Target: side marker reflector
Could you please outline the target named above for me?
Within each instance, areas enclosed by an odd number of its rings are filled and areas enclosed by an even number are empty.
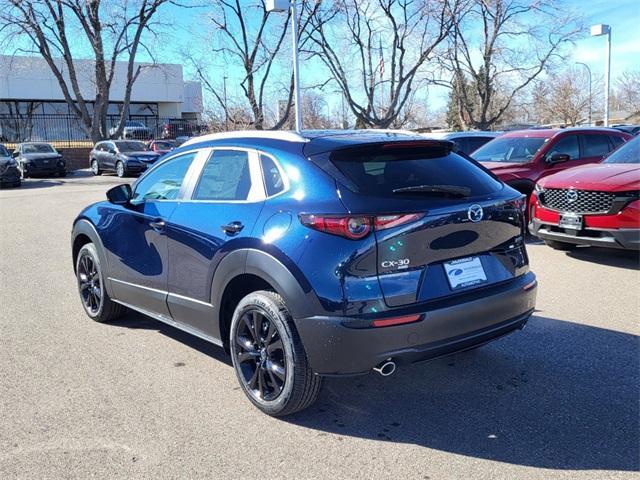
[[[416,314],[418,315],[414,315],[399,317],[389,318],[385,319],[375,320],[371,323],[375,327],[384,327],[403,324],[411,323],[419,320],[422,315]]]

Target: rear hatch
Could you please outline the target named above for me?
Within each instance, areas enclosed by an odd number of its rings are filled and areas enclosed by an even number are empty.
[[[478,164],[451,152],[451,143],[438,141],[413,141],[361,146],[335,151],[329,155],[330,171],[336,180],[342,202],[351,215],[369,217],[374,226],[376,274],[387,306],[397,306],[430,300],[511,280],[527,271],[527,259],[523,241],[524,225],[523,213],[524,203],[522,195],[503,184]],[[370,259],[358,261],[358,265],[370,265],[374,262]],[[357,269],[352,269],[352,274],[357,275]]]

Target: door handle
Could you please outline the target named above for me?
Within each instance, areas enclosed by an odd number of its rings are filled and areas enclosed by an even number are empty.
[[[155,230],[157,231],[161,231],[164,230],[166,223],[162,220],[155,220],[157,221],[153,221],[149,222],[149,226]]]
[[[242,223],[238,221],[235,221],[225,225],[220,226],[225,233],[231,235],[235,234],[241,231],[244,227]]]

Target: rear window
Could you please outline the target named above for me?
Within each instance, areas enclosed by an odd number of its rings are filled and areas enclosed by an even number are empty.
[[[465,196],[485,195],[500,189],[501,183],[476,164],[455,153],[449,153],[444,148],[422,147],[392,147],[388,145],[342,150],[332,152],[331,161],[335,166],[355,187],[358,193],[375,196],[391,196],[413,194],[417,196],[424,195],[429,189],[433,195],[443,190],[464,192]],[[427,187],[421,192],[407,192],[408,187]]]
[[[148,149],[145,143],[137,141],[117,141],[117,146],[120,152],[129,152],[144,151],[148,150]]]
[[[617,150],[604,160],[604,163],[610,164],[621,163],[640,163],[640,137],[635,137]]]
[[[0,145],[0,157],[9,157],[10,155],[7,149],[2,145]]]

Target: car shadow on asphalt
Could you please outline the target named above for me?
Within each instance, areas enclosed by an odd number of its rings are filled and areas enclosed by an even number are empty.
[[[64,183],[60,179],[48,178],[31,178],[26,180],[22,180],[20,187],[14,187],[10,189],[12,190],[38,189],[59,186]]]
[[[231,367],[232,365],[229,355],[221,348],[207,341],[149,317],[134,311],[128,310],[123,317],[110,323],[111,326],[134,329],[139,329],[154,330],[181,343]]]
[[[640,468],[639,446],[640,378],[638,364],[640,350],[638,336],[535,315],[526,329],[475,350],[423,363],[400,367],[394,375],[384,378],[376,374],[347,378],[327,378],[318,402],[309,409],[283,420],[326,434],[412,444],[471,457],[540,468],[585,470],[592,469],[632,471]]]
[[[583,247],[567,252],[566,255],[577,260],[585,261],[607,266],[633,270],[640,270],[640,251],[623,250],[593,247]]]

